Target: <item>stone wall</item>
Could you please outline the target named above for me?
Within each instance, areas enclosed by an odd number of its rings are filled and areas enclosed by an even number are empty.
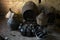
[[[53,6],[54,7],[58,10],[60,10],[60,0],[42,0],[41,4],[49,6]]]

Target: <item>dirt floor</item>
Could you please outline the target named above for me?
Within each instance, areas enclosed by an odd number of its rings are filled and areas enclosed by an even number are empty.
[[[21,32],[15,31],[11,31],[9,26],[7,24],[7,19],[3,19],[5,20],[0,20],[0,35],[5,38],[8,38],[8,40],[37,40],[37,38],[35,37],[24,37],[19,33]],[[55,27],[50,26],[52,27],[49,26],[48,28],[49,32],[49,36],[45,39],[48,40],[60,40],[60,28],[55,28],[58,30],[51,30]]]

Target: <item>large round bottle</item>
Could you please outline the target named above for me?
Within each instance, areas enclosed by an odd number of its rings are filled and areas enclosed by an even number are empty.
[[[29,1],[25,3],[22,9],[23,17],[26,21],[32,21],[36,19],[36,17],[39,13],[38,8],[34,2],[30,1]]]

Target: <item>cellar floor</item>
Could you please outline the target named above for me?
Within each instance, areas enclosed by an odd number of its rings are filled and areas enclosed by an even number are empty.
[[[24,37],[20,34],[20,32],[17,31],[11,31],[9,26],[7,25],[7,19],[4,19],[4,20],[0,20],[0,34],[2,37],[6,38],[7,36],[8,40],[37,40],[37,38],[36,37]],[[57,31],[53,31],[53,30],[49,29],[50,30],[49,36],[46,38],[46,40],[60,40],[60,33],[59,33],[60,32],[60,28],[59,29],[57,29]],[[59,31],[59,32],[58,31]]]

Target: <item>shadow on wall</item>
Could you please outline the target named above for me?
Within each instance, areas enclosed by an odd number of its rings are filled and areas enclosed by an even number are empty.
[[[4,18],[5,14],[7,13],[6,10],[6,9],[2,3],[0,1],[0,19]]]

